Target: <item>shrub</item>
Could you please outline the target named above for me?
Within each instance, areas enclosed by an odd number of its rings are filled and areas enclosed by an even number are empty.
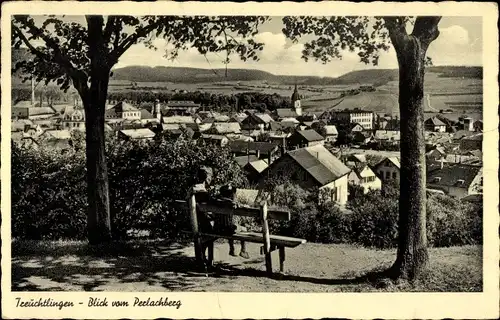
[[[245,179],[238,165],[234,162],[228,150],[195,143],[189,140],[163,140],[151,142],[124,142],[110,136],[107,143],[107,150],[109,186],[113,237],[122,239],[130,237],[130,230],[146,230],[151,238],[179,238],[181,229],[189,229],[189,219],[184,208],[175,205],[176,199],[185,199],[189,188],[194,184],[196,170],[202,165],[211,165],[214,169],[214,192],[221,184],[232,183],[235,187],[245,184]],[[84,150],[80,148],[65,154],[42,148],[38,150],[18,148],[12,145],[12,237],[27,239],[84,239],[86,235],[86,213],[87,201],[86,197],[85,158]]]

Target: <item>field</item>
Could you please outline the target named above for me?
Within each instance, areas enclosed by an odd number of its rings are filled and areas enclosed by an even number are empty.
[[[360,108],[364,110],[395,115],[399,115],[398,92],[398,81],[391,80],[378,87],[375,92],[363,92],[357,95],[341,98],[340,93],[345,90],[358,88],[360,83],[332,85],[299,85],[299,91],[302,97],[302,104],[304,109],[310,111],[324,111],[330,109],[347,109]],[[425,79],[425,94],[424,105],[427,116],[431,116],[440,111],[450,109],[453,113],[448,113],[447,117],[455,120],[464,113],[476,119],[482,119],[482,80],[477,78],[459,77],[448,77],[443,74],[432,71],[427,71]],[[183,90],[192,91],[201,91],[220,94],[234,94],[246,92],[259,92],[284,96],[290,96],[293,91],[293,85],[254,80],[252,81],[233,81],[189,84],[168,82],[136,82],[137,87],[144,90],[169,91]],[[110,85],[110,91],[125,91],[131,89],[131,82],[124,80],[111,80]],[[377,82],[377,78],[372,79],[365,79],[364,83]]]
[[[366,275],[387,268],[395,260],[395,250],[376,250],[347,245],[306,244],[287,251],[284,274],[270,278],[266,277],[263,256],[259,255],[259,247],[255,244],[249,244],[250,260],[228,256],[228,244],[218,243],[214,249],[216,265],[215,271],[207,275],[194,269],[194,253],[190,244],[171,244],[157,241],[129,243],[92,251],[82,242],[14,242],[12,246],[12,291],[129,291],[208,291],[269,292],[368,292],[431,291],[435,292],[482,291],[482,246],[471,246],[430,249],[430,265],[422,280],[413,284],[380,280],[374,281],[367,280]],[[277,266],[279,261],[274,260],[272,265]]]

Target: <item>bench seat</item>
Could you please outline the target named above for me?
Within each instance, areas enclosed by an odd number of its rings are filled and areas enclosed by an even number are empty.
[[[257,243],[263,243],[263,238],[262,233],[246,232],[238,232],[231,235],[224,235],[204,233],[200,233],[201,236],[216,238],[232,239],[233,240],[250,242]],[[285,247],[294,248],[298,246],[307,242],[305,239],[302,239],[290,237],[275,235],[270,235],[270,244],[279,247]]]

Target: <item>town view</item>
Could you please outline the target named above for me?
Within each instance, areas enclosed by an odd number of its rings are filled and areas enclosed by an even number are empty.
[[[341,291],[482,291],[483,145],[483,102],[482,25],[480,17],[399,18],[347,17],[300,21],[301,17],[175,17],[73,16],[16,16],[12,18],[11,185],[12,291],[165,291],[322,292]],[[426,57],[413,57],[426,72],[420,90],[401,92],[417,79],[418,71],[402,80],[396,54],[407,54],[390,40],[397,39],[397,26],[412,22],[416,31],[413,36],[429,46]],[[405,251],[409,241],[424,254],[421,263]],[[438,29],[440,35],[433,39],[424,37]],[[422,231],[415,219],[425,222]]]

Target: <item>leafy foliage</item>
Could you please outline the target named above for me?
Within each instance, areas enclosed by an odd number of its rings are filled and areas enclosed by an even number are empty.
[[[126,238],[132,236],[131,231],[147,230],[152,238],[174,238],[180,236],[180,230],[189,228],[188,216],[184,209],[173,203],[177,199],[185,199],[188,189],[193,183],[197,170],[202,164],[214,167],[215,179],[212,192],[216,192],[221,185],[231,183],[236,186],[242,186],[247,183],[238,165],[232,161],[229,150],[196,144],[189,140],[170,141],[165,139],[148,143],[133,143],[121,141],[109,135],[107,146],[112,217],[113,221],[113,233],[115,238]],[[30,239],[83,239],[86,235],[86,206],[84,152],[83,148],[66,154],[61,154],[49,149],[21,149],[12,145],[12,237]],[[83,137],[74,135],[73,140],[83,142]]]

